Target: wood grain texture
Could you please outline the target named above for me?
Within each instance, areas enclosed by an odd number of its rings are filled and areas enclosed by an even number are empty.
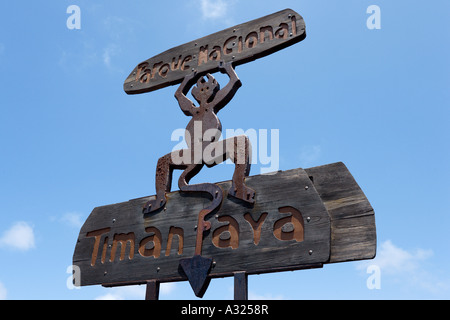
[[[234,275],[234,300],[248,300],[248,274],[245,272],[235,272]]]
[[[376,250],[376,233],[373,209],[344,164],[337,163],[303,170],[296,169],[265,175],[250,176],[246,180],[247,185],[256,191],[255,205],[251,206],[226,194],[232,181],[218,183],[224,192],[224,199],[220,209],[205,218],[211,224],[211,229],[204,234],[201,255],[214,260],[209,277],[233,276],[236,271],[251,274],[322,267],[323,264],[373,258]],[[166,208],[150,214],[142,214],[142,206],[154,196],[135,199],[125,202],[95,208],[81,229],[73,258],[73,264],[81,268],[81,285],[101,284],[107,286],[145,283],[150,280],[162,282],[187,280],[179,265],[180,259],[193,257],[195,249],[197,215],[211,201],[207,196],[187,194],[177,191],[169,193]],[[300,228],[304,234],[299,235]]]
[[[180,83],[185,76],[194,71],[200,74],[213,73],[219,70],[219,61],[232,62],[234,66],[243,64],[265,56],[294,44],[302,40],[306,37],[304,20],[299,14],[289,8],[279,12],[232,27],[170,49],[138,64],[124,82],[124,91],[128,94],[135,94],[153,91],[174,84]]]
[[[374,210],[363,192],[349,171],[343,163],[339,162],[323,166],[316,167],[305,170],[313,180],[316,188],[326,207],[331,218],[331,246],[330,263],[358,260],[371,259],[375,257],[376,251],[376,231]]]
[[[217,184],[224,190],[224,200],[219,210],[206,217],[206,221],[211,222],[211,229],[203,236],[202,256],[214,259],[214,265],[210,273],[211,277],[231,276],[235,271],[245,271],[249,274],[283,270],[290,270],[319,266],[329,260],[330,248],[330,218],[319,196],[304,170],[296,169],[273,174],[248,177],[246,181],[247,185],[256,191],[255,205],[251,206],[233,197],[227,196],[227,191],[231,186],[231,180]],[[81,268],[81,285],[129,282],[140,282],[148,280],[169,281],[184,280],[185,276],[179,267],[179,260],[193,256],[195,252],[197,215],[209,203],[209,199],[200,195],[185,194],[177,191],[168,194],[166,208],[151,214],[142,214],[142,207],[150,197],[136,199],[121,203],[95,208],[81,229],[74,255],[74,264]],[[275,227],[280,220],[289,227],[282,230]],[[303,235],[299,238],[295,229],[301,227]],[[259,226],[249,223],[248,219],[255,221]],[[306,222],[306,217],[311,218]]]

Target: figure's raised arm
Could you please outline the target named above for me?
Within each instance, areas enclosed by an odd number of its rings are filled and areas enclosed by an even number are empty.
[[[194,72],[184,77],[184,78],[182,82],[179,87],[175,93],[175,97],[177,100],[180,107],[184,114],[188,116],[192,116],[193,114],[193,109],[191,108],[195,107],[194,103],[188,98],[187,99],[186,95],[193,84],[196,76],[196,72]]]
[[[226,63],[221,61],[219,65],[219,69],[222,73],[226,73],[230,78],[228,84],[221,90],[217,93],[213,101],[214,106],[214,110],[216,113],[221,109],[233,98],[235,94],[242,84],[235,71],[233,67],[231,62]]]

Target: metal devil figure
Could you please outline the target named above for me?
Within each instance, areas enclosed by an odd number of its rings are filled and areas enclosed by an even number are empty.
[[[212,264],[212,259],[201,257],[203,238],[203,233],[211,229],[211,223],[205,220],[206,216],[214,211],[221,205],[223,198],[223,193],[221,188],[215,184],[208,183],[189,185],[189,180],[202,169],[204,165],[210,167],[230,158],[236,164],[231,187],[227,193],[247,203],[254,204],[255,191],[245,185],[245,179],[248,175],[250,170],[250,158],[249,139],[245,136],[231,138],[231,141],[215,141],[215,138],[220,136],[221,130],[221,123],[216,115],[232,98],[241,84],[233,68],[231,63],[220,62],[219,69],[229,75],[230,81],[225,88],[221,89],[219,84],[211,74],[206,74],[208,82],[202,77],[198,77],[194,72],[185,77],[175,95],[181,109],[185,114],[192,117],[186,129],[186,138],[188,149],[174,151],[159,159],[156,171],[156,198],[147,202],[142,212],[147,213],[155,211],[166,205],[166,192],[170,192],[172,169],[179,169],[184,170],[179,179],[178,186],[182,192],[201,192],[208,193],[212,198],[211,204],[200,211],[197,224],[197,232],[194,257],[189,259],[182,259],[180,263],[190,282],[195,293],[199,296],[206,288],[206,277]],[[197,84],[192,90],[192,94],[199,104],[198,108],[185,96],[187,92],[197,78],[199,78]],[[211,161],[204,161],[204,150],[209,147],[213,152]],[[210,141],[202,140],[207,130],[213,131],[213,135]],[[232,152],[227,154],[227,145],[231,142]],[[238,148],[239,138],[243,143],[243,148]],[[196,132],[196,127],[201,129]]]
[[[175,97],[182,112],[191,118],[185,130],[186,149],[172,151],[158,159],[155,176],[156,195],[95,208],[81,228],[73,258],[75,285],[100,284],[107,287],[147,283],[147,299],[158,299],[159,283],[188,280],[196,296],[203,297],[212,278],[230,276],[235,277],[235,299],[247,299],[247,275],[260,273],[323,267],[323,264],[374,258],[376,250],[376,236],[374,212],[366,197],[344,164],[337,163],[306,169],[299,168],[266,175],[250,176],[251,146],[249,138],[244,135],[220,140],[222,127],[218,114],[232,99],[242,84],[235,70],[235,66],[255,60],[302,41],[306,37],[304,19],[293,10],[287,9],[207,36],[168,50],[137,65],[124,82],[124,91],[129,94],[145,93],[171,85],[179,85]],[[234,163],[234,173],[229,182],[189,184],[190,180],[205,166],[212,167],[228,159]],[[183,170],[178,181],[179,191],[171,192],[172,174],[174,169]],[[222,88],[213,75],[216,71],[229,76],[229,82]],[[186,96],[190,90],[196,104]]]

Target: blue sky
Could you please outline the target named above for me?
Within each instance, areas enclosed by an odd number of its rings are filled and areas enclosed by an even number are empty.
[[[341,161],[345,163],[375,209],[378,243],[377,258],[370,261],[326,265],[321,269],[249,276],[249,297],[256,299],[450,299],[449,249],[449,161],[450,35],[448,23],[450,2],[442,0],[429,2],[400,0],[294,1],[197,0],[156,2],[137,0],[126,4],[122,1],[49,0],[1,2],[0,8],[0,299],[143,299],[145,290],[143,286],[109,289],[96,286],[73,289],[67,286],[68,272],[80,227],[94,207],[154,194],[154,173],[157,159],[171,150],[177,142],[171,141],[172,130],[186,127],[188,120],[180,111],[173,96],[176,86],[141,95],[127,96],[121,85],[136,64],[170,48],[226,28],[287,8],[300,12],[306,21],[307,38],[302,42],[265,58],[240,66],[236,70],[243,84],[231,103],[221,111],[220,118],[224,129],[279,130],[279,170],[306,168]],[[233,299],[233,278],[213,279],[204,299]],[[161,286],[161,299],[195,299],[187,282]],[[222,181],[231,179],[233,166],[222,165],[202,172],[193,181]],[[68,30],[66,9],[75,4],[81,9],[81,29]],[[366,22],[370,15],[366,11],[370,5],[379,5],[382,29],[367,29]],[[380,289],[369,289],[367,267],[377,265],[382,273]],[[267,166],[259,162],[252,166],[252,175],[258,174]]]

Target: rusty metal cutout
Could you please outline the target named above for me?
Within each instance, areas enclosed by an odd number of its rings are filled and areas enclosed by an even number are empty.
[[[223,140],[218,140],[221,134],[222,126],[217,114],[233,97],[241,85],[240,81],[231,63],[220,61],[219,70],[228,75],[230,79],[227,85],[222,89],[214,77],[210,73],[206,74],[206,79],[194,72],[185,77],[175,94],[178,104],[185,115],[192,117],[186,128],[186,142],[189,148],[174,151],[160,158],[157,164],[155,184],[157,194],[155,199],[147,202],[143,209],[144,214],[154,212],[167,204],[166,192],[170,192],[172,181],[172,174],[174,169],[184,170],[179,179],[178,186],[182,192],[197,193],[207,193],[212,197],[212,201],[208,207],[201,210],[198,216],[196,241],[194,257],[180,260],[180,265],[188,278],[195,294],[200,297],[204,294],[209,284],[208,274],[213,259],[201,257],[203,238],[203,233],[211,229],[211,222],[205,221],[205,217],[220,207],[223,199],[223,190],[215,184],[205,183],[189,185],[189,181],[205,166],[212,167],[228,159],[232,160],[235,164],[231,187],[228,194],[250,204],[254,204],[255,191],[245,185],[245,178],[249,175],[251,163],[251,146],[248,137],[243,135]],[[191,94],[199,104],[198,108],[186,95],[192,86]],[[208,148],[211,152],[207,160],[204,155]]]
[[[171,191],[172,175],[174,169],[184,170],[179,179],[178,185],[182,192],[206,192],[212,196],[214,205],[221,205],[217,199],[223,199],[222,190],[213,184],[188,185],[189,181],[205,166],[212,167],[228,159],[232,160],[235,164],[235,170],[233,176],[233,182],[228,194],[250,204],[254,204],[255,191],[245,185],[245,178],[250,174],[251,160],[251,144],[247,136],[242,135],[224,140],[216,141],[222,130],[221,124],[217,114],[233,97],[242,84],[235,72],[231,63],[219,62],[219,69],[222,73],[226,73],[230,78],[229,83],[221,90],[219,84],[212,75],[206,74],[207,80],[199,76],[194,72],[185,77],[175,95],[181,109],[185,115],[192,117],[186,128],[186,141],[188,148],[171,152],[160,158],[157,164],[155,181],[156,191],[156,199],[148,201],[143,209],[143,213],[151,213],[163,207],[166,203],[165,193]],[[195,82],[196,83],[191,92],[199,104],[198,108],[186,95]],[[203,156],[207,148],[215,152],[207,162]],[[202,139],[208,131],[216,134],[208,141]],[[218,207],[213,207],[205,215]],[[229,152],[230,147],[233,152]]]

